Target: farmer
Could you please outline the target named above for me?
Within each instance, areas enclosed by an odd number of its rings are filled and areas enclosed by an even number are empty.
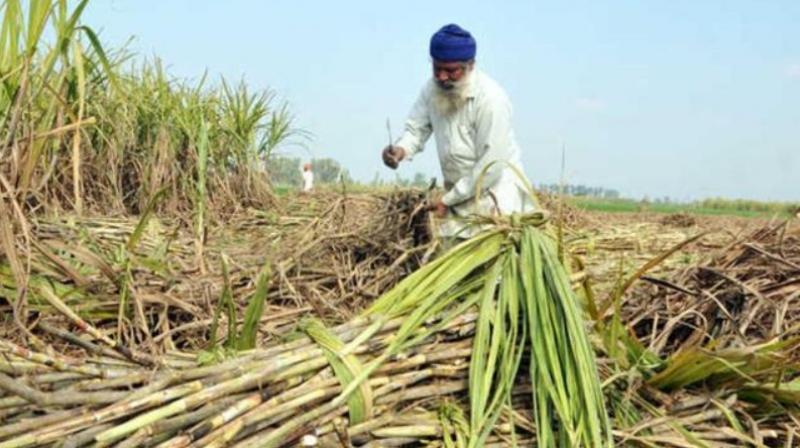
[[[314,176],[311,163],[305,163],[302,168],[303,172],[302,173],[303,183],[302,192],[311,192],[313,188]]]
[[[536,207],[527,192],[519,151],[512,127],[512,107],[507,95],[495,81],[475,67],[476,42],[469,32],[454,24],[443,27],[432,36],[430,43],[433,77],[424,85],[407,119],[404,132],[398,140],[384,149],[382,155],[384,163],[394,170],[402,160],[411,160],[416,153],[421,152],[432,133],[435,137],[446,193],[429,207],[438,218],[466,216],[476,212],[480,214],[503,214],[531,211]],[[452,236],[461,229],[452,219],[446,221],[441,230],[444,236]],[[477,205],[475,194],[479,181],[483,188]]]

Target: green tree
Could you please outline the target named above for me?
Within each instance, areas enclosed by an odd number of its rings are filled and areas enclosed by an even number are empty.
[[[287,186],[298,187],[302,184],[301,163],[299,158],[289,157],[273,156],[267,160],[267,171],[273,185],[280,185]]]
[[[331,158],[312,159],[312,169],[316,183],[335,183],[340,181],[340,180],[348,183],[352,182],[349,172],[341,166],[339,162]]]

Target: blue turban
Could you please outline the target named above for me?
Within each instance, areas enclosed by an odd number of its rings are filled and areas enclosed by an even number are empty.
[[[461,61],[466,61],[474,59],[476,52],[476,42],[470,33],[454,23],[444,26],[433,35],[430,42],[430,55],[434,60],[446,62]]]

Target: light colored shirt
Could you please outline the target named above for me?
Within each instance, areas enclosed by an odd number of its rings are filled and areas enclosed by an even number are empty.
[[[309,171],[303,171],[302,175],[303,177],[303,191],[307,192],[312,190],[313,186],[314,176],[312,170],[307,170]]]
[[[466,94],[468,99],[465,105],[451,114],[441,114],[434,104],[434,89],[438,88],[432,79],[425,85],[414,105],[405,124],[404,133],[395,144],[405,149],[408,159],[421,151],[432,134],[436,142],[446,193],[441,200],[460,217],[476,212],[482,214],[524,212],[531,211],[536,207],[527,190],[528,181],[523,173],[518,146],[511,126],[512,108],[507,95],[497,83],[478,69],[474,69],[469,79]],[[482,194],[478,205],[474,200],[477,186],[481,178]]]

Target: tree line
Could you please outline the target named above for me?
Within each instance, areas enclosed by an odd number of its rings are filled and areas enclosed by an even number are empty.
[[[550,184],[540,184],[539,189],[543,191],[554,193],[562,193],[571,196],[584,196],[611,199],[617,199],[621,197],[619,191],[603,187],[596,187],[579,184],[559,184],[554,183]]]

